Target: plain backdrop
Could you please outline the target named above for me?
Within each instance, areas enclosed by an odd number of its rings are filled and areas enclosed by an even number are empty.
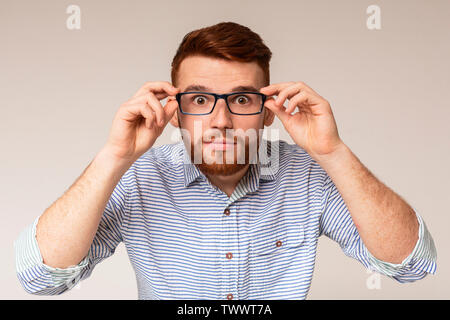
[[[222,1],[9,1],[1,0],[0,5],[0,92],[1,101],[0,128],[1,154],[0,295],[0,299],[137,299],[136,280],[123,245],[119,246],[115,254],[97,266],[90,277],[62,296],[42,297],[27,294],[20,285],[15,272],[13,242],[21,231],[67,190],[105,143],[117,108],[128,99],[147,81],[170,81],[170,63],[183,36],[191,30],[225,21],[233,21],[247,26],[260,35],[272,51],[271,82],[303,81],[331,103],[342,139],[375,175],[414,206],[425,220],[436,244],[438,256],[437,274],[411,284],[402,284],[381,275],[378,288],[370,289],[367,285],[373,278],[359,262],[345,256],[338,245],[325,237],[320,238],[317,259],[309,299],[450,299],[450,273],[448,188],[450,155],[450,61],[450,1],[299,1],[234,0]],[[66,8],[73,3],[81,8],[81,30],[68,30]],[[381,10],[381,30],[368,30],[366,8],[377,4]],[[175,129],[169,125],[155,145],[171,143]],[[284,130],[279,138],[293,142]],[[283,128],[277,119],[273,127]]]

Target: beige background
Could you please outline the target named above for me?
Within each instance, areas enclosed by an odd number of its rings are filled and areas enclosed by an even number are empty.
[[[24,293],[15,274],[13,239],[71,185],[105,142],[116,109],[146,81],[170,80],[170,62],[183,36],[191,30],[223,21],[234,21],[248,26],[262,37],[273,52],[271,67],[272,83],[287,81],[304,81],[331,103],[342,139],[378,177],[402,196],[420,212],[433,236],[438,252],[438,273],[413,284],[401,284],[381,276],[381,289],[369,290],[366,285],[369,275],[360,263],[345,256],[337,244],[326,238],[321,238],[309,299],[450,299],[450,272],[448,191],[450,152],[450,105],[450,43],[448,35],[450,28],[450,1],[241,1],[9,1],[1,0],[0,5],[0,81],[1,99],[0,134],[1,139],[0,194],[1,230],[0,299],[45,299]],[[115,255],[97,266],[91,277],[69,292],[51,299],[137,299],[136,280],[122,243]],[[81,30],[66,29],[66,9],[72,3],[81,7]],[[368,30],[366,8],[373,3],[381,7],[381,30]],[[169,126],[157,144],[169,143],[173,128]],[[291,141],[284,131],[280,138]]]

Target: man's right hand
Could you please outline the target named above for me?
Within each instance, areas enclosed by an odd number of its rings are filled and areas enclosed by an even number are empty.
[[[164,107],[161,105],[160,100],[178,93],[179,89],[174,87],[170,82],[147,82],[142,86],[130,100],[121,105],[114,118],[107,143],[104,147],[104,151],[117,160],[128,163],[132,163],[150,148],[161,134],[178,107],[178,103],[175,99],[168,101]]]

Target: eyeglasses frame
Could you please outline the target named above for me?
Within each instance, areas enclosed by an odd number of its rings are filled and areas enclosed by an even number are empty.
[[[241,91],[243,92],[234,92],[226,94],[219,94],[207,92],[195,91],[189,92],[182,92],[176,94],[176,101],[177,99],[179,109],[182,114],[191,115],[207,115],[213,112],[217,102],[220,99],[224,99],[226,103],[228,109],[231,114],[240,115],[254,115],[259,114],[263,111],[265,100],[266,102],[267,96],[259,92]],[[227,98],[230,96],[240,94],[245,94],[243,93],[250,94],[248,93],[260,95],[262,98],[262,102],[261,107],[259,112],[251,113],[247,114],[237,113],[232,111],[228,103]],[[214,104],[209,113],[194,113],[184,112],[181,107],[181,96],[187,94],[191,94],[196,93],[212,95],[215,99]]]

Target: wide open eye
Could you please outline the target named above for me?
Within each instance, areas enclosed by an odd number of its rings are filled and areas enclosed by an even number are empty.
[[[207,103],[208,99],[208,98],[202,95],[197,95],[192,98],[192,100],[197,104],[202,105],[206,103]]]
[[[239,95],[233,98],[233,103],[240,104],[246,104],[251,102],[251,100],[248,96],[244,95]]]

